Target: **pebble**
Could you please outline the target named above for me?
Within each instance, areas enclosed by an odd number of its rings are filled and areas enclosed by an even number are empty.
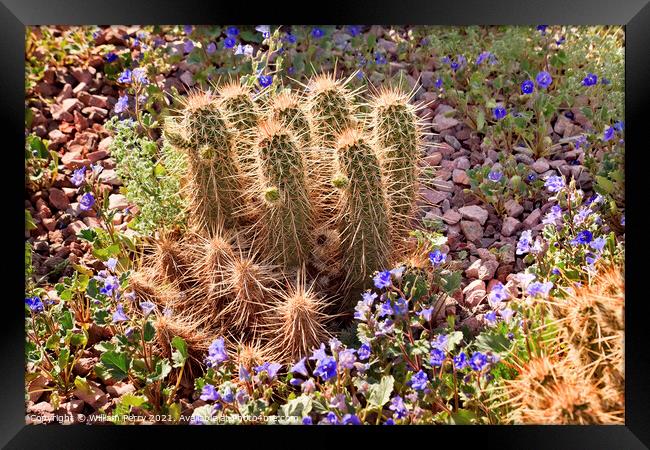
[[[452,179],[454,183],[456,183],[468,186],[470,185],[470,181],[469,177],[465,171],[460,169],[454,169],[452,173]]]
[[[484,225],[488,218],[489,214],[487,210],[477,205],[472,205],[459,208],[458,212],[461,214],[464,219],[472,220],[478,222],[482,225]]]
[[[468,220],[460,220],[460,227],[463,233],[468,241],[477,241],[483,237],[483,229],[480,223],[474,221]]]
[[[511,236],[520,228],[521,224],[516,218],[510,217],[506,217],[503,221],[501,231],[501,235],[507,237]]]
[[[444,214],[442,218],[445,223],[450,224],[454,224],[458,223],[461,219],[462,215],[455,210],[453,209],[448,209]]]
[[[485,260],[481,259],[477,259],[467,268],[465,272],[466,276],[472,279],[487,280],[493,278],[499,266],[499,262],[494,259],[489,259]]]

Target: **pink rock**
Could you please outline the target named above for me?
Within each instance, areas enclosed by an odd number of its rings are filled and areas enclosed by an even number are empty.
[[[58,209],[64,211],[71,205],[68,198],[62,190],[53,187],[49,189],[49,200],[52,205]]]
[[[452,173],[452,180],[456,183],[469,186],[470,185],[470,181],[469,177],[464,170],[458,169],[454,169]]]
[[[493,278],[495,273],[499,266],[498,261],[490,259],[490,260],[477,259],[477,260],[473,262],[465,272],[466,276],[473,279],[487,280]]]
[[[119,397],[123,395],[128,393],[135,392],[135,388],[132,384],[123,382],[124,381],[119,381],[110,386],[107,386],[106,389],[107,393],[114,397]]]
[[[433,129],[437,132],[440,132],[456,126],[460,122],[452,117],[447,117],[443,114],[437,114],[434,118],[432,125]]]
[[[448,197],[447,193],[425,188],[420,190],[420,196],[424,199],[431,204],[437,204],[441,202]]]
[[[521,224],[518,220],[512,217],[506,217],[503,221],[501,231],[502,236],[508,237],[513,235],[519,228]]]
[[[458,211],[462,216],[464,220],[465,219],[476,221],[483,225],[484,225],[488,218],[489,214],[487,210],[477,205],[472,205],[459,208]]]
[[[517,217],[523,213],[524,209],[516,200],[512,199],[510,199],[504,204],[508,216],[513,217]]]
[[[526,229],[530,229],[532,228],[539,223],[541,216],[541,212],[539,208],[538,208],[534,210],[533,210],[523,222],[523,227]]]
[[[442,160],[443,156],[440,152],[433,152],[425,158],[425,162],[430,166],[435,166],[439,164]]]
[[[442,219],[445,223],[450,224],[454,224],[458,223],[461,219],[462,216],[456,210],[450,209],[443,215]]]
[[[460,227],[463,233],[468,241],[477,241],[483,237],[483,229],[480,223],[474,221],[468,220],[460,220]]]

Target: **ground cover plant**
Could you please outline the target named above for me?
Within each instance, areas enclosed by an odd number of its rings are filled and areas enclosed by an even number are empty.
[[[461,424],[624,424],[624,246],[625,242],[623,65],[624,35],[621,27],[449,27],[373,26],[182,26],[36,27],[26,28],[25,205],[25,395],[27,423],[324,424],[342,425]]]

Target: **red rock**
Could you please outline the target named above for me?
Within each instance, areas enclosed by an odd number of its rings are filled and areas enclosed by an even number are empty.
[[[424,159],[427,165],[431,166],[435,166],[439,164],[442,160],[442,154],[439,152],[433,152],[425,158]]]
[[[441,202],[448,197],[447,193],[435,190],[424,188],[419,191],[422,198],[427,202],[431,204],[437,204]]]
[[[42,223],[48,231],[54,231],[56,226],[56,219],[52,218],[48,218],[46,217],[42,219]]]
[[[107,393],[114,397],[120,397],[125,394],[135,392],[135,388],[132,384],[119,381],[110,386],[106,388]]]
[[[483,229],[479,222],[465,220],[461,220],[460,227],[463,233],[468,241],[477,241],[483,237]]]
[[[65,228],[67,235],[77,235],[79,232],[87,227],[84,222],[80,221],[82,220],[79,220],[72,222]]]
[[[53,187],[49,189],[49,202],[55,207],[60,210],[65,211],[70,205],[68,198],[62,190]]]
[[[442,219],[445,223],[450,224],[454,224],[458,223],[461,219],[462,216],[456,210],[450,209],[443,215]]]
[[[480,280],[474,280],[467,285],[462,291],[464,298],[463,303],[468,307],[474,307],[478,305],[481,301],[485,297],[486,293],[485,283]]]
[[[434,117],[432,124],[433,129],[437,132],[440,132],[456,126],[460,122],[452,117],[447,117],[443,114],[439,114]]]
[[[112,143],[113,139],[110,135],[100,141],[97,147],[98,151],[103,151],[107,153],[108,155],[109,151],[109,148]]]
[[[73,372],[78,375],[84,377],[92,370],[98,359],[94,357],[83,357],[78,359],[73,368]]]
[[[52,144],[62,144],[66,142],[71,138],[59,130],[57,129],[53,129],[55,130],[50,131],[48,135],[49,139]]]
[[[36,200],[36,210],[41,217],[42,218],[49,218],[53,215],[50,209],[44,199],[40,198]]]
[[[541,212],[539,208],[537,208],[530,213],[522,223],[523,223],[523,228],[528,229],[532,228],[539,223],[541,216]]]
[[[92,106],[100,108],[108,109],[108,99],[106,96],[96,95],[92,95],[89,102],[89,106]]]
[[[96,150],[98,151],[88,153],[86,156],[90,161],[93,164],[100,160],[105,159],[108,155],[108,153],[104,150]]]
[[[464,219],[473,220],[478,222],[482,225],[484,225],[488,218],[489,214],[487,210],[477,205],[472,205],[459,208],[458,211]]]
[[[68,151],[61,156],[61,161],[64,166],[69,169],[73,169],[89,165],[91,160],[82,157],[80,151],[74,152]]]
[[[85,403],[89,404],[92,408],[97,409],[105,405],[109,400],[109,396],[103,392],[100,388],[98,384],[92,381],[88,381],[89,392],[85,390],[77,388],[73,391],[73,395],[79,399],[83,400]]]
[[[512,217],[506,217],[503,221],[501,231],[501,235],[506,237],[511,236],[520,228],[521,224],[518,220]]]
[[[465,273],[468,278],[474,279],[487,280],[493,278],[495,273],[499,266],[498,261],[492,259],[488,260],[477,259],[466,269]]]
[[[73,92],[72,87],[70,84],[66,83],[61,91],[59,95],[56,99],[58,103],[61,103],[62,101],[71,97]]]

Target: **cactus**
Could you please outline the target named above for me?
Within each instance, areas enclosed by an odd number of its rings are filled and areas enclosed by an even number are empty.
[[[336,166],[339,173],[333,182],[341,191],[339,202],[339,214],[337,221],[341,235],[341,248],[343,265],[347,269],[346,286],[361,288],[368,285],[369,277],[374,271],[384,269],[388,262],[388,242],[390,234],[384,184],[375,150],[364,132],[351,127],[341,133],[336,150]]]
[[[403,242],[415,204],[418,173],[418,162],[421,151],[421,130],[416,113],[416,108],[409,103],[409,96],[396,89],[382,88],[371,102],[371,129],[376,140],[383,171],[387,181],[387,193],[391,216],[391,223],[395,233],[394,242]]]
[[[303,264],[306,260],[310,251],[311,231],[314,226],[314,213],[303,156],[299,149],[298,143],[292,133],[279,122],[268,120],[259,126],[259,139],[256,146],[258,171],[258,178],[255,188],[263,197],[260,218],[254,228],[259,231],[264,254],[272,262],[287,267],[293,267]]]

